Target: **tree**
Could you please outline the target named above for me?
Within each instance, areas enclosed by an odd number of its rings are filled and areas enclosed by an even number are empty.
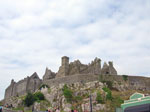
[[[28,93],[25,98],[24,100],[24,104],[28,107],[34,103],[34,97],[32,93]]]
[[[37,101],[44,100],[45,99],[44,95],[40,92],[36,92],[34,95],[34,100]]]

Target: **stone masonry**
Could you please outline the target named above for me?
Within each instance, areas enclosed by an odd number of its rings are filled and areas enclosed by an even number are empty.
[[[101,71],[102,74],[107,75],[116,75],[117,73],[117,72],[113,66],[113,62],[109,61],[109,65],[108,66],[106,62],[105,62]]]
[[[86,64],[82,64],[79,60],[77,60],[73,62],[69,63],[69,57],[64,56],[63,58],[62,56],[62,63],[57,74],[56,73],[56,77],[61,77],[73,75],[78,74],[106,74],[113,75],[117,75],[117,72],[113,66],[113,62],[109,62],[109,67],[105,62],[103,67],[101,70],[101,59],[97,58],[93,59],[95,60],[93,61],[87,65]]]
[[[98,75],[117,75],[117,72],[113,66],[113,62],[109,62],[109,64],[108,66],[105,62],[102,68],[101,67],[101,59],[97,58],[95,58],[92,62],[87,65],[88,64],[83,64],[78,60],[73,61],[75,62],[69,62],[69,57],[65,56],[63,56],[61,60],[61,65],[57,73],[52,72],[50,69],[46,68],[46,70],[42,80],[39,78],[36,72],[31,76],[24,79],[18,82],[16,82],[13,80],[12,80],[10,85],[5,91],[5,99],[7,99],[12,96],[20,96],[25,94],[28,92],[35,92],[39,87],[42,83],[48,84],[50,86],[57,84],[63,83],[67,83],[84,82],[96,80]]]
[[[39,86],[42,82],[40,78],[38,76],[36,72],[31,76],[26,78],[18,82],[16,82],[13,80],[12,80],[10,85],[5,91],[5,99],[7,99],[12,96],[19,96],[23,95],[28,92],[35,92],[39,87]]]

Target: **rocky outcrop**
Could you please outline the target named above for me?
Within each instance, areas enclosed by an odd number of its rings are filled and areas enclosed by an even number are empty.
[[[62,91],[65,84],[60,84],[56,86],[52,86],[49,88],[42,88],[41,91],[44,95],[46,99],[50,102],[51,106],[51,108],[60,107],[60,109],[66,112],[70,112],[72,107],[76,108],[77,109],[81,109],[83,111],[88,110],[86,111],[90,111],[89,96],[91,92],[92,102],[93,103],[97,104],[95,105],[93,105],[93,112],[95,112],[101,110],[106,110],[106,105],[104,104],[98,104],[96,100],[97,94],[97,92],[101,92],[103,95],[104,96],[106,95],[102,88],[105,86],[103,83],[96,81],[94,81],[92,82],[85,83],[83,84],[79,82],[73,84],[69,84],[67,85],[72,91],[73,89],[73,93],[72,93],[75,98],[79,96],[82,98],[82,102],[77,100],[77,101],[70,103],[68,103]]]

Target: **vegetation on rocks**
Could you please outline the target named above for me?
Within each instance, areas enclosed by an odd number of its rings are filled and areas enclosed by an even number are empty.
[[[110,89],[106,87],[104,87],[103,90],[107,93],[106,96],[106,100],[112,100],[113,98],[112,97],[112,93]]]
[[[40,92],[37,92],[33,94],[34,98],[35,99],[33,100],[38,102],[42,100],[46,100],[45,99],[44,95]]]
[[[73,93],[71,89],[65,84],[62,90],[65,97],[68,103],[71,103],[73,99]]]
[[[32,93],[28,93],[25,98],[24,101],[25,106],[29,107],[31,105],[34,103],[34,97]]]
[[[101,95],[99,91],[98,90],[96,99],[97,103],[102,103],[100,104],[104,103],[104,102]]]
[[[48,88],[42,88],[37,92],[33,94],[29,93],[24,97],[16,97],[18,100],[22,100],[22,98],[24,98],[24,103],[27,99],[26,106],[31,109],[31,108],[32,103],[34,107],[39,111],[44,111],[48,108],[54,108],[59,107],[61,111],[62,112],[69,112],[72,110],[70,109],[75,109],[81,112],[86,111],[84,110],[90,111],[90,96],[91,96],[93,107],[93,112],[115,112],[115,108],[120,106],[123,102],[123,100],[127,100],[134,92],[138,92],[143,93],[144,91],[143,92],[141,91],[127,89],[122,91],[119,90],[121,89],[113,89],[116,88],[123,87],[122,83],[123,84],[127,82],[122,81],[120,86],[117,81],[116,83],[114,80],[113,84],[111,81],[103,81],[103,83],[98,81],[92,81],[94,82],[82,83],[66,84],[62,84],[58,86],[52,86]],[[16,110],[22,109],[21,105],[20,107],[16,108]]]
[[[45,100],[45,99],[44,95],[40,92],[37,92],[33,94],[32,93],[28,93],[25,97],[24,102],[25,106],[29,107],[29,106],[33,105],[34,102],[41,102],[39,101]]]

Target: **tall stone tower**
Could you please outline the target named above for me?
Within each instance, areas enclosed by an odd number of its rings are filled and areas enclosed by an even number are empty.
[[[69,57],[65,56],[62,57],[61,65],[57,74],[56,77],[63,77],[69,75]]]

